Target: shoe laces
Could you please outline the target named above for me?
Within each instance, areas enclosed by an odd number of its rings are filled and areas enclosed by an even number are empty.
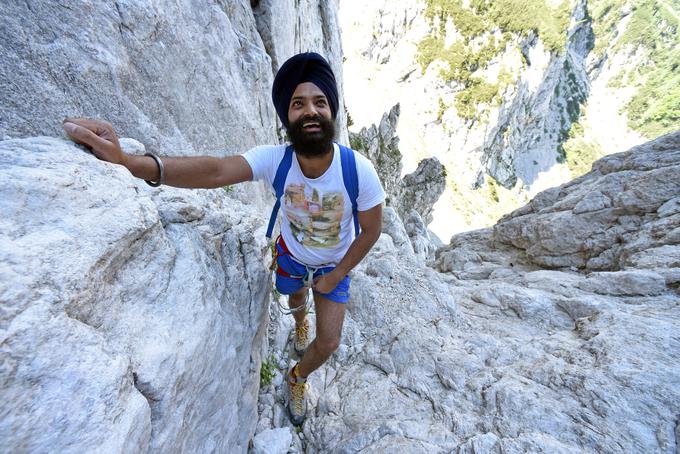
[[[296,414],[303,414],[305,410],[304,405],[305,392],[307,384],[306,382],[295,382],[289,380],[289,384],[291,397],[291,403]]]
[[[306,344],[308,336],[308,322],[306,318],[301,326],[296,326],[295,330],[296,334],[297,342],[298,346],[303,345],[301,346],[306,346]]]

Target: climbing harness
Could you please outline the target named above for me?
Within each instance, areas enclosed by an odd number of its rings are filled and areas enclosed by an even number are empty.
[[[283,241],[280,235],[275,239],[271,246],[272,254],[272,261],[269,268],[272,273],[271,281],[273,290],[276,290],[275,283],[275,274],[291,278],[303,280],[303,287],[307,288],[305,303],[295,308],[285,308],[277,297],[277,306],[282,314],[289,315],[304,309],[306,313],[315,313],[311,310],[313,298],[310,298],[310,290],[312,290],[314,276],[318,271],[331,266],[330,264],[315,266],[311,266],[303,263],[298,260],[292,255]],[[305,275],[293,275],[280,268],[277,264],[278,256],[286,255],[292,260],[305,267]],[[283,252],[282,254],[276,246],[278,242]]]

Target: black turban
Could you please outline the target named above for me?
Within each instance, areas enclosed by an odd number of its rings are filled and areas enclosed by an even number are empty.
[[[288,128],[288,112],[291,98],[298,85],[305,82],[312,82],[323,92],[328,101],[333,117],[336,118],[339,104],[337,84],[331,68],[327,61],[319,54],[312,52],[308,52],[295,55],[286,61],[280,68],[275,77],[272,90],[272,99],[278,115],[284,126]]]

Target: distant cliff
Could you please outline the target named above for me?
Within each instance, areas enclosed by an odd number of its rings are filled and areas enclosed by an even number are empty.
[[[594,160],[677,129],[680,124],[680,70],[673,62],[678,60],[680,12],[676,3],[659,1],[592,0],[471,2],[431,0],[394,3],[345,0],[340,9],[346,58],[346,92],[350,115],[355,120],[356,130],[371,123],[398,101],[402,103],[399,133],[406,172],[411,171],[422,157],[435,156],[448,168],[447,190],[435,209],[433,229],[445,239],[455,232],[491,225],[505,213],[526,203],[537,192],[586,173]]]

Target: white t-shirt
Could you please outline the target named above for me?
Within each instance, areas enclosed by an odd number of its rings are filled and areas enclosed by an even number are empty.
[[[324,174],[317,178],[306,178],[302,172],[295,153],[285,182],[279,214],[282,237],[293,256],[298,260],[308,265],[315,266],[326,264],[336,264],[343,258],[354,238],[354,229],[351,200],[345,188],[343,180],[339,146],[334,143],[334,156],[331,165]],[[385,193],[372,163],[360,153],[355,152],[359,193],[357,199],[357,207],[359,211],[365,211],[383,202],[385,198]],[[255,180],[264,180],[271,188],[279,165],[285,153],[286,145],[254,147],[243,155],[251,167]]]

